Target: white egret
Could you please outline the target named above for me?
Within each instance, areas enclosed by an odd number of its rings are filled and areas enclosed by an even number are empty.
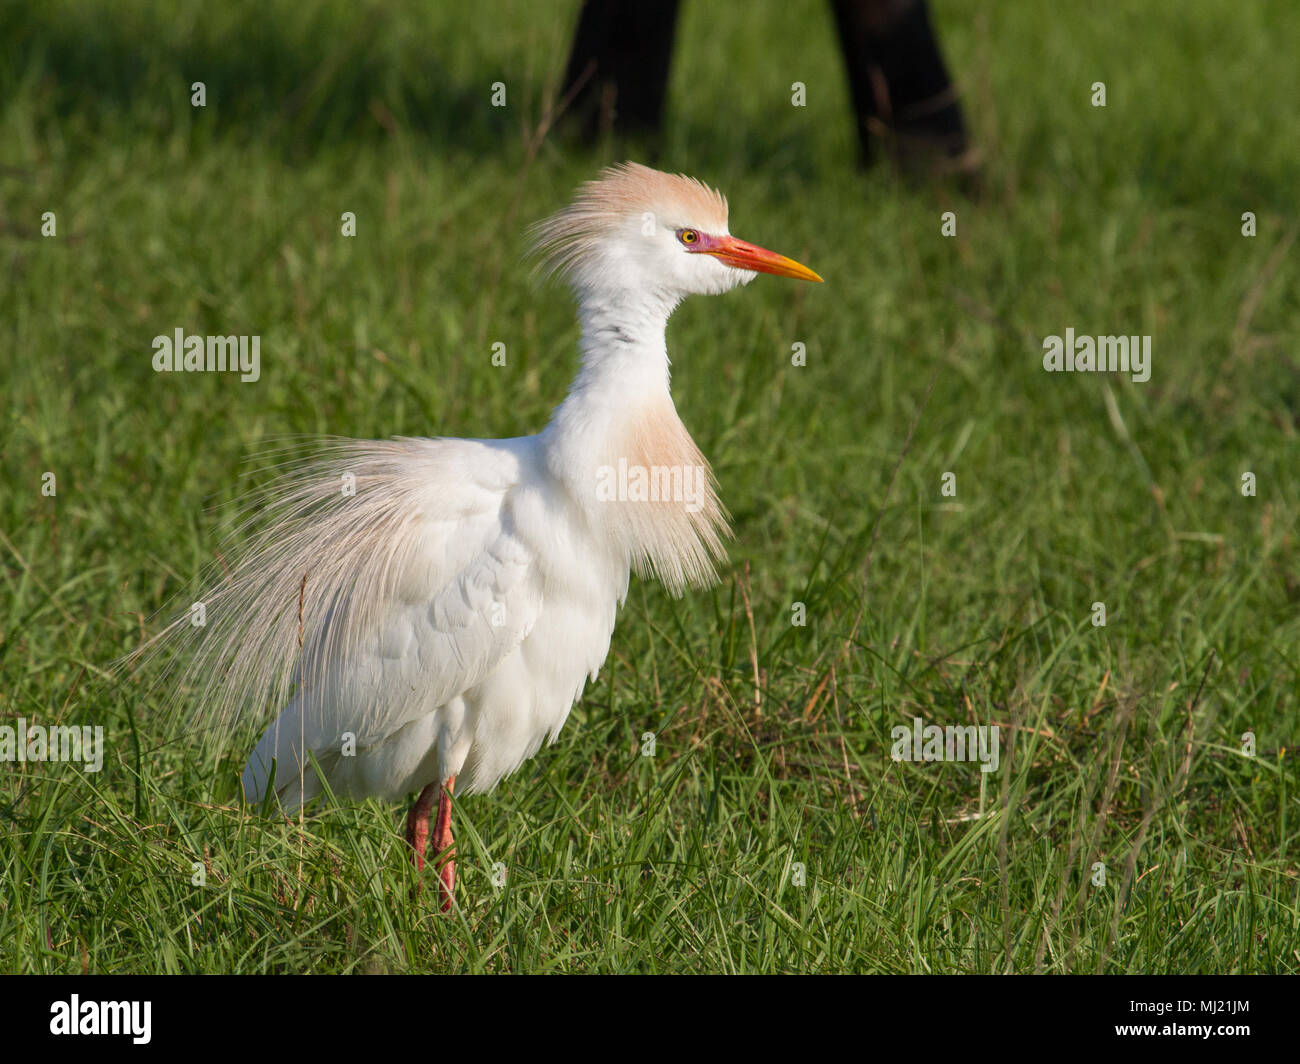
[[[318,457],[284,475],[270,491],[251,548],[204,601],[205,626],[178,620],[162,641],[179,636],[186,670],[181,686],[198,688],[205,711],[221,722],[273,700],[284,707],[262,736],[242,773],[246,799],[260,802],[272,787],[282,808],[291,811],[321,792],[322,775],[334,794],[395,800],[418,791],[405,833],[422,870],[435,798],[434,838],[444,910],[454,889],[451,795],[487,791],[559,733],[574,702],[604,662],[631,571],[658,578],[673,594],[714,581],[728,527],[709,466],[676,413],[670,390],[665,323],[685,295],[724,293],[763,272],[812,281],[822,279],[798,262],[731,237],[725,198],[695,180],[629,163],[608,169],[580,189],[572,204],[536,227],[537,247],[545,262],[572,285],[579,308],[581,366],[569,393],[540,434],[514,439],[411,439],[329,442]]]

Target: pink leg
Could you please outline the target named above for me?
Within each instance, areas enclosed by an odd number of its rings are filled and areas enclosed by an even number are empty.
[[[434,795],[438,789],[436,784],[430,784],[423,789],[416,802],[408,813],[406,831],[406,839],[414,852],[413,858],[418,872],[424,869],[424,858],[429,830],[429,821]]]
[[[451,827],[452,797],[456,778],[453,774],[446,783],[445,788],[440,791],[434,839],[434,848],[440,862],[440,887],[441,909],[444,913],[451,909],[453,901],[455,878],[454,848]]]
[[[452,794],[456,778],[453,774],[448,780],[444,789],[433,783],[425,787],[408,813],[405,839],[411,847],[417,871],[423,871],[434,795],[438,795],[438,808],[434,831],[434,857],[441,861],[439,872],[441,911],[450,911],[453,897],[455,877],[453,839],[451,828]]]

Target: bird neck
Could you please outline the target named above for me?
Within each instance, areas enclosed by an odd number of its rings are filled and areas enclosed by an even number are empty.
[[[583,463],[605,459],[619,445],[629,426],[649,412],[677,420],[669,389],[669,363],[664,332],[675,302],[648,294],[589,292],[579,294],[580,368],[563,403],[556,409],[551,425],[555,446],[571,461]]]
[[[588,395],[605,405],[669,396],[669,361],[666,346],[666,324],[677,302],[655,293],[594,292],[580,294],[578,312],[581,329],[579,345],[581,365],[569,396]]]
[[[713,560],[722,556],[720,537],[726,534],[725,512],[717,499],[709,466],[678,416],[670,394],[665,328],[676,300],[649,295],[579,299],[581,366],[570,390],[542,436],[549,468],[586,514],[594,533],[622,549],[635,569],[643,573],[653,572],[673,591],[714,579]]]

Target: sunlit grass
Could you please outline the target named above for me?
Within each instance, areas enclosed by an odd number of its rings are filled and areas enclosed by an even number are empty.
[[[715,181],[730,196],[733,232],[804,260],[827,279],[815,288],[763,278],[738,294],[684,305],[668,331],[678,409],[715,468],[737,532],[722,585],[678,600],[635,580],[606,667],[558,739],[491,795],[458,802],[459,911],[442,919],[403,856],[400,810],[373,802],[327,806],[289,824],[240,807],[238,777],[249,735],[215,752],[174,726],[163,697],[106,672],[222,546],[249,455],[290,434],[510,436],[539,430],[573,373],[576,328],[567,296],[530,278],[521,232],[627,145],[592,152],[537,134],[572,24],[536,4],[134,3],[0,6],[0,310],[6,430],[0,444],[0,715],[105,728],[105,770],[50,763],[0,767],[0,968],[38,972],[226,971],[1297,971],[1300,961],[1297,466],[1300,306],[1295,214],[1298,68],[1280,42],[1300,37],[1300,13],[1290,3],[1125,5],[1103,20],[1085,5],[934,6],[988,168],[984,198],[900,185],[886,168],[859,175],[829,12],[785,4],[686,5],[661,165]],[[261,335],[261,380],[152,372],[152,337],[175,330]],[[1066,331],[1152,335],[1152,379],[1043,373],[1042,338]],[[891,762],[891,731],[919,716],[930,722],[999,724],[1001,768]],[[508,83],[510,107],[487,106],[495,80]],[[809,107],[790,107],[791,82],[807,83]],[[1095,80],[1108,82],[1108,107],[1088,106]],[[210,106],[190,108],[190,83],[202,80]],[[44,211],[56,212],[58,237],[39,236]],[[1242,211],[1257,213],[1258,236],[1241,236]],[[342,212],[356,212],[357,237],[340,236]]]

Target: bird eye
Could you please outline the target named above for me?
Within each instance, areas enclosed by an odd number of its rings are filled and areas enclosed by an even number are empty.
[[[677,231],[677,236],[680,242],[684,245],[690,246],[699,242],[700,236],[698,231],[691,229],[682,229]]]

